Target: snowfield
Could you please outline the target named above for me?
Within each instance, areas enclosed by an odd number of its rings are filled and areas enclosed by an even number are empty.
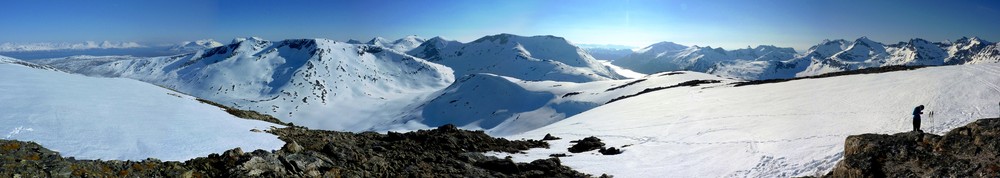
[[[913,108],[918,105],[926,105],[923,123],[923,131],[940,134],[980,118],[997,117],[1000,112],[1000,64],[980,64],[923,68],[917,70],[792,81],[779,83],[732,87],[686,87],[658,91],[604,105],[541,128],[507,137],[514,139],[541,139],[547,132],[564,139],[551,142],[551,149],[529,150],[527,154],[512,154],[516,161],[528,161],[546,157],[554,153],[567,153],[572,156],[560,158],[564,164],[587,173],[596,174],[606,173],[622,177],[785,177],[826,174],[842,157],[844,139],[849,135],[868,133],[894,133],[910,131]],[[593,151],[574,154],[566,152],[570,141],[581,139],[588,136],[596,136],[605,141],[607,147],[624,148],[624,154],[605,156]]]
[[[18,60],[0,56],[0,108],[0,139],[36,142],[63,155],[84,159],[141,160],[152,157],[163,160],[180,161],[240,147],[245,150],[265,149],[270,150],[279,148],[285,143],[269,133],[249,131],[253,129],[264,130],[276,125],[264,122],[237,118],[216,107],[198,102],[192,97],[142,82],[128,79],[94,78],[66,73],[50,69],[26,67],[18,64]]]
[[[666,87],[693,80],[715,80],[731,82],[732,80],[697,72],[668,72],[655,74],[628,80],[610,80],[582,83],[551,81],[525,81],[514,78],[489,74],[481,74],[469,75],[459,79],[455,83],[444,90],[442,94],[422,107],[422,112],[414,112],[422,123],[432,127],[451,123],[466,129],[484,129],[490,134],[496,136],[515,134],[539,128],[602,105],[617,98],[638,93],[649,88]]]

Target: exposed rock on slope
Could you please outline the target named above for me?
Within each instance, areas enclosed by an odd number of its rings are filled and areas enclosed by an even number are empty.
[[[0,140],[0,176],[10,176],[43,175],[53,177],[83,176],[88,177],[243,177],[432,177],[585,177],[590,176],[561,165],[558,158],[543,159],[528,163],[516,163],[511,160],[485,156],[477,152],[495,151],[504,152],[517,152],[531,148],[549,146],[545,142],[530,140],[518,140],[512,141],[500,138],[493,138],[480,131],[459,130],[450,124],[434,130],[424,130],[413,132],[380,134],[372,132],[356,133],[310,130],[298,127],[274,128],[270,131],[288,143],[281,150],[244,152],[239,148],[227,151],[221,155],[215,154],[182,162],[163,162],[152,158],[139,162],[125,161],[76,160],[72,158],[63,158],[57,153],[30,142]]]
[[[1000,176],[1000,118],[979,120],[962,127],[955,128],[942,136],[913,132],[898,133],[893,135],[869,134],[850,136],[846,139],[844,159],[825,177],[996,177]]]

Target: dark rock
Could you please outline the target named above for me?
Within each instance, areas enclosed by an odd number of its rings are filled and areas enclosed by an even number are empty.
[[[965,126],[953,129],[942,136],[917,132],[898,133],[893,135],[875,134],[867,134],[850,136],[846,139],[844,157],[826,177],[1000,177],[1000,119],[981,119]]]
[[[564,153],[558,153],[556,154],[551,154],[548,156],[553,157],[566,157],[570,156]]]
[[[557,140],[561,139],[561,138],[553,136],[550,134],[546,134],[543,138],[542,140],[544,141],[553,140]]]
[[[509,159],[493,159],[495,160],[491,160],[478,163],[479,164],[475,165],[486,169],[495,171],[507,174],[518,173],[516,172],[521,172],[516,163]]]
[[[716,80],[692,80],[686,81],[681,83],[669,86],[657,87],[651,88],[647,88],[637,93],[628,95],[620,96],[616,98],[612,99],[605,103],[606,104],[625,99],[633,97],[652,92],[667,89],[679,87],[692,87],[697,86],[703,84],[720,83],[722,81]]]
[[[811,79],[832,77],[850,75],[867,74],[882,73],[900,71],[912,70],[926,67],[928,66],[917,66],[895,65],[890,66],[886,66],[853,70],[847,71],[833,72],[819,75],[793,78],[779,79],[755,80],[751,81],[739,82],[734,83],[734,87],[738,87],[742,86],[763,84],[784,82],[788,81],[804,79]]]
[[[298,144],[294,141],[290,141],[292,142],[288,142],[283,146],[282,150],[288,151],[291,153],[298,153],[303,151],[304,149],[303,147]]]
[[[443,131],[453,131],[457,130],[456,126],[452,124],[446,124],[441,126],[440,127],[439,125],[438,130]]]
[[[623,151],[614,147],[612,147],[605,149],[606,148],[602,148],[598,151],[604,155],[614,155],[621,154]]]
[[[571,143],[577,143],[569,148],[568,147],[568,151],[572,153],[577,153],[595,150],[602,148],[605,144],[601,142],[602,141],[598,138],[592,136],[579,140],[571,141]]]
[[[515,153],[532,148],[549,147],[546,142],[535,140],[508,140],[501,138],[493,138],[481,131],[468,131],[458,129],[452,125],[446,125],[433,130],[421,130],[412,132],[381,134],[373,132],[358,133],[312,130],[300,127],[273,128],[267,132],[274,134],[287,143],[281,150],[274,151],[256,150],[247,153],[238,148],[182,162],[169,161],[165,162],[154,159],[139,161],[122,161],[78,160],[63,158],[57,153],[30,142],[0,140],[0,177],[19,175],[46,175],[43,177],[591,177],[563,166],[556,158],[537,160],[527,164],[480,154],[487,151]]]

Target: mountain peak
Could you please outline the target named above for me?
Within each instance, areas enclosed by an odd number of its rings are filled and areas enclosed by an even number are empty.
[[[250,40],[256,42],[267,41],[259,37],[254,36],[252,37],[240,37],[234,38],[231,42],[231,44],[235,44],[240,43],[244,41]]]
[[[643,53],[647,51],[655,51],[659,52],[670,51],[676,51],[686,49],[690,47],[672,42],[664,41],[652,44],[646,47],[640,49],[635,52],[638,53]],[[700,48],[699,46],[695,45],[694,44],[693,48]]]
[[[982,39],[981,38],[977,36],[973,36],[973,37],[968,39],[969,42],[978,43],[987,44],[991,44],[992,42]]]
[[[348,39],[350,40],[346,41],[346,43],[353,44],[362,44],[365,43],[358,40],[352,39]]]
[[[374,37],[374,38],[368,41],[367,44],[375,45],[377,44],[381,44],[387,42],[387,40],[385,38],[381,37]]]
[[[861,43],[874,45],[875,44],[881,44],[881,43],[876,42],[872,40],[865,36],[863,36],[855,40],[855,43]]]

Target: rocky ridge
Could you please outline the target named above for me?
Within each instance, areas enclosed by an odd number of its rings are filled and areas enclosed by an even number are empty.
[[[558,158],[541,159],[528,163],[516,163],[511,160],[485,156],[479,152],[491,151],[515,153],[532,148],[548,147],[547,143],[535,140],[509,140],[491,137],[480,131],[459,130],[452,125],[445,125],[433,130],[423,130],[405,133],[390,132],[386,134],[371,132],[356,133],[312,130],[300,127],[273,128],[267,131],[278,136],[287,143],[282,149],[273,151],[258,150],[245,152],[239,148],[229,150],[221,154],[214,154],[181,162],[170,161],[166,162],[151,158],[143,161],[91,160],[77,160],[71,157],[66,158],[33,142],[0,140],[0,177],[42,176],[47,177],[587,177],[591,176],[571,169],[561,164]]]
[[[943,135],[939,135],[917,132],[907,132],[890,135],[880,134],[868,134],[849,136],[845,142],[845,152],[844,157],[829,174],[823,177],[996,177],[1000,176],[1000,130],[1000,118],[978,120],[965,126],[956,128]]]

